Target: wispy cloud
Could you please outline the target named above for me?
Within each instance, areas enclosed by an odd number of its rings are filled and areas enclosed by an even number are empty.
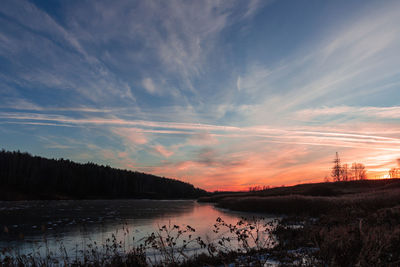
[[[399,84],[397,79],[392,79],[400,73],[399,59],[397,51],[400,44],[399,29],[395,25],[400,23],[399,8],[398,3],[392,2],[384,7],[360,9],[358,13],[344,21],[345,27],[333,27],[323,32],[307,47],[300,47],[296,52],[274,65],[254,64],[250,64],[244,73],[240,74],[240,88],[242,98],[251,100],[248,117],[250,121],[260,122],[265,114],[277,115],[286,119],[291,116],[291,112],[311,106],[313,107],[322,105],[337,106],[344,103],[348,105],[359,102],[361,97],[366,97],[370,103],[375,103],[374,99],[368,98],[368,94],[376,94],[380,93],[391,94],[395,93]],[[235,83],[239,84],[238,77]]]
[[[117,135],[121,137],[127,141],[125,143],[129,146],[133,148],[137,146],[138,145],[142,145],[148,143],[148,139],[144,133],[134,128],[115,128],[111,130]]]
[[[142,80],[142,84],[145,89],[151,94],[153,94],[157,93],[157,90],[151,78],[146,78]]]
[[[170,150],[169,150],[163,146],[158,144],[158,145],[153,146],[154,151],[166,158],[168,158],[174,154],[174,152]]]
[[[386,107],[363,107],[341,106],[336,107],[326,107],[310,109],[300,110],[298,113],[299,117],[305,118],[312,119],[316,117],[324,117],[332,115],[340,115],[348,117],[351,116],[371,118],[386,119],[400,119],[400,106]]]
[[[18,35],[11,35],[7,33],[8,42],[13,44],[0,49],[1,55],[15,63],[13,77],[7,76],[8,81],[24,87],[33,87],[37,86],[44,87],[39,94],[46,93],[46,88],[64,91],[72,90],[89,100],[104,103],[110,95],[114,97],[135,100],[130,87],[126,82],[122,81],[112,72],[95,56],[89,53],[72,31],[52,18],[49,14],[28,1],[9,1],[0,8],[0,12],[6,16],[2,17],[3,31],[11,30],[25,33]],[[30,68],[20,63],[30,61]]]
[[[5,119],[13,119],[14,123],[55,122],[74,125],[99,125],[117,126],[120,128],[115,128],[114,132],[128,139],[130,135],[134,136],[138,133],[179,134],[189,134],[193,135],[191,141],[199,144],[214,143],[216,137],[233,138],[259,138],[266,142],[289,142],[288,139],[293,143],[337,146],[350,147],[359,146],[361,142],[365,145],[371,145],[371,148],[395,150],[399,148],[390,148],[386,146],[396,146],[400,144],[400,139],[393,137],[387,135],[386,129],[381,130],[380,135],[365,135],[363,129],[358,130],[353,124],[345,124],[339,129],[327,131],[318,126],[286,127],[275,128],[262,126],[242,127],[219,125],[202,124],[135,120],[128,120],[115,117],[113,118],[96,117],[84,118],[72,118],[67,116],[26,113],[0,113],[0,118]],[[131,142],[135,144],[139,144],[134,137]],[[391,130],[395,130],[400,131],[398,127],[394,126]],[[138,140],[145,141],[142,136]]]

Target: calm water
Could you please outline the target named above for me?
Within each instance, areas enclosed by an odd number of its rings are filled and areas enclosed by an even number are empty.
[[[47,248],[56,254],[62,243],[70,256],[74,256],[77,252],[88,245],[93,243],[102,244],[113,235],[128,249],[139,242],[141,238],[157,230],[163,225],[174,224],[182,226],[189,225],[196,229],[195,236],[200,236],[205,239],[211,239],[219,238],[212,231],[216,218],[220,217],[229,223],[235,223],[243,216],[249,217],[257,215],[217,209],[211,204],[201,203],[191,200],[172,201],[146,200],[75,200],[73,201],[38,201],[0,202],[0,248],[10,248],[21,253],[28,253],[34,251],[42,253]],[[228,231],[224,231],[218,235],[224,235]]]

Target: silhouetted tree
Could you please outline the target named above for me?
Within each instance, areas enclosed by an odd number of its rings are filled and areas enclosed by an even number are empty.
[[[389,177],[392,178],[400,178],[400,168],[392,168],[389,172]]]
[[[336,156],[333,162],[334,166],[332,168],[331,176],[333,177],[333,181],[337,182],[338,181],[360,180],[363,180],[367,178],[366,173],[366,169],[364,165],[360,163],[353,163],[350,169],[349,168],[348,164],[343,164],[343,166],[342,167],[341,162],[338,154],[336,151]]]
[[[339,152],[336,152],[336,156],[333,162],[334,164],[331,175],[334,181],[336,182],[341,180],[341,166],[340,159],[338,153]]]
[[[252,186],[254,187],[249,187],[249,192],[262,191],[264,191],[270,189],[270,186]]]
[[[366,178],[366,170],[364,165],[360,163],[353,163],[351,167],[352,175],[354,180],[365,180]]]
[[[343,164],[343,167],[342,165],[340,172],[342,182],[343,181],[349,181],[351,178],[349,172],[348,164]]]
[[[392,168],[389,172],[389,177],[392,178],[400,178],[400,158],[399,158],[396,160],[399,167],[397,168]]]

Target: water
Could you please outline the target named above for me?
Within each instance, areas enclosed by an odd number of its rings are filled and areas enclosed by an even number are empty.
[[[72,201],[34,201],[0,202],[0,248],[8,248],[17,253],[24,254],[34,252],[45,253],[50,250],[56,256],[60,251],[60,246],[64,247],[69,257],[77,256],[79,251],[96,242],[99,247],[114,235],[117,241],[127,250],[141,242],[144,237],[157,230],[164,225],[174,225],[185,226],[189,225],[195,229],[194,236],[199,236],[205,240],[213,240],[228,233],[228,229],[222,229],[218,235],[212,231],[217,218],[221,218],[228,223],[235,223],[243,217],[250,217],[258,214],[234,212],[218,209],[211,204],[201,203],[191,200],[74,200]]]

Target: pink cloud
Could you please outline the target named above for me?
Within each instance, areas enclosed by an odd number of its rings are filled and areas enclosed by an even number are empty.
[[[370,177],[379,176],[391,168],[397,167],[396,159],[400,157],[400,128],[396,123],[373,122],[350,122],[336,123],[335,127],[322,125],[284,126],[263,125],[247,127],[186,123],[127,120],[116,118],[98,118],[74,119],[56,115],[17,113],[0,113],[0,117],[6,117],[14,123],[61,123],[79,127],[88,125],[107,125],[116,136],[123,139],[128,148],[134,149],[144,145],[165,158],[165,160],[154,161],[150,164],[143,162],[123,165],[133,169],[185,180],[208,190],[232,190],[245,189],[252,184],[278,186],[284,184],[288,185],[303,182],[322,181],[326,175],[330,176],[331,161],[337,150],[343,161],[348,163],[357,162],[366,164]],[[165,148],[157,139],[160,135],[178,137],[181,142]],[[130,156],[127,154],[116,154],[121,158]]]
[[[154,146],[153,147],[153,148],[156,152],[164,157],[168,158],[169,157],[173,155],[174,153],[174,152],[165,148],[164,146],[160,145],[156,145]]]
[[[118,155],[119,158],[127,158],[128,157],[128,153],[126,152],[119,152]]]
[[[133,145],[142,145],[147,143],[149,141],[148,140],[145,134],[139,130],[134,128],[114,128],[112,131],[116,134],[122,137],[128,144]]]

